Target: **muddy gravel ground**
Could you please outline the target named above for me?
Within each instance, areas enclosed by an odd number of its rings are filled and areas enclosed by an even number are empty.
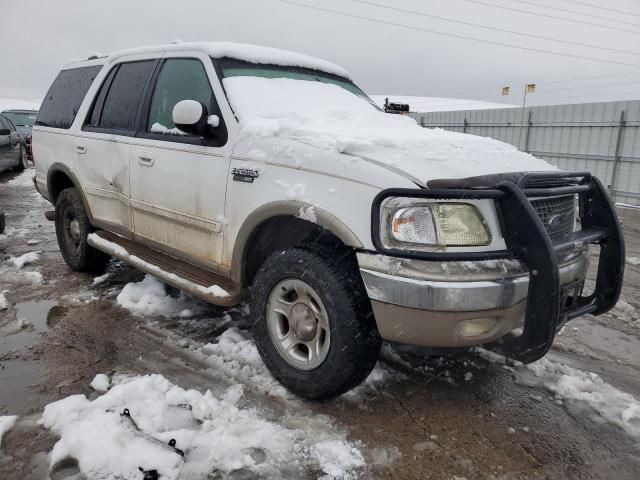
[[[608,400],[594,401],[587,386],[583,398],[562,396],[558,380],[532,375],[532,370],[472,352],[449,359],[398,353],[385,346],[380,368],[385,378],[362,387],[357,394],[320,404],[270,395],[258,382],[245,381],[245,402],[272,420],[292,413],[311,422],[321,418],[359,447],[367,464],[350,473],[351,478],[414,479],[518,479],[523,478],[582,479],[640,479],[639,417],[608,412]],[[0,415],[19,415],[16,425],[2,438],[0,450],[0,479],[83,478],[73,461],[51,469],[48,456],[58,438],[39,423],[45,405],[77,393],[97,397],[90,384],[96,373],[161,374],[181,387],[218,392],[243,379],[211,366],[194,353],[193,347],[214,342],[230,327],[247,330],[246,308],[225,310],[209,306],[190,316],[135,315],[118,305],[116,298],[126,284],[143,280],[144,275],[120,263],[111,262],[106,279],[94,283],[94,276],[71,272],[59,255],[53,223],[45,221],[44,212],[52,207],[38,196],[31,183],[32,169],[20,174],[3,173],[0,177],[0,209],[6,213],[7,230],[0,238],[0,290],[7,302],[0,312]],[[549,361],[582,372],[595,372],[601,382],[631,402],[640,398],[640,264],[640,210],[619,209],[626,236],[628,261],[621,305],[604,316],[579,318],[566,326],[548,357]],[[14,260],[29,252],[39,252],[20,268]],[[307,472],[302,478],[318,478],[317,472]]]

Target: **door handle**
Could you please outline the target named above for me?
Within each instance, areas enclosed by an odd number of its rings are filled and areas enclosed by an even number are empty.
[[[77,153],[80,154],[85,154],[87,153],[87,149],[86,145],[78,144],[76,144],[75,147]]]
[[[144,155],[140,155],[139,157],[138,155],[138,160],[139,164],[143,166],[150,167],[154,165],[155,161],[152,157]]]

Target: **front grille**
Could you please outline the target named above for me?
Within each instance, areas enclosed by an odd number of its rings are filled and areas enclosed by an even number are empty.
[[[551,239],[555,239],[573,232],[575,219],[575,199],[573,195],[533,200],[531,202],[546,230]]]

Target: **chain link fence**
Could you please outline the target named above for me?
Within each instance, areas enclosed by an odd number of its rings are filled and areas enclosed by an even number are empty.
[[[640,206],[640,100],[629,101],[501,109],[415,113],[410,113],[423,127],[438,128],[494,138],[511,144],[568,171],[589,171],[598,177],[608,187],[613,199],[617,202]]]

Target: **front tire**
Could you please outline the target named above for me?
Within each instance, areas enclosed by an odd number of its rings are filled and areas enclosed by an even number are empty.
[[[102,273],[111,258],[87,244],[87,237],[93,230],[79,194],[75,188],[66,188],[58,196],[55,207],[55,220],[56,234],[60,251],[65,261],[72,270],[77,271]]]
[[[275,378],[289,390],[306,399],[319,400],[338,396],[361,383],[373,369],[377,360],[382,342],[377,330],[370,303],[352,253],[348,251],[344,253],[312,246],[292,248],[272,254],[259,269],[252,288],[251,312],[255,342],[265,364]]]

